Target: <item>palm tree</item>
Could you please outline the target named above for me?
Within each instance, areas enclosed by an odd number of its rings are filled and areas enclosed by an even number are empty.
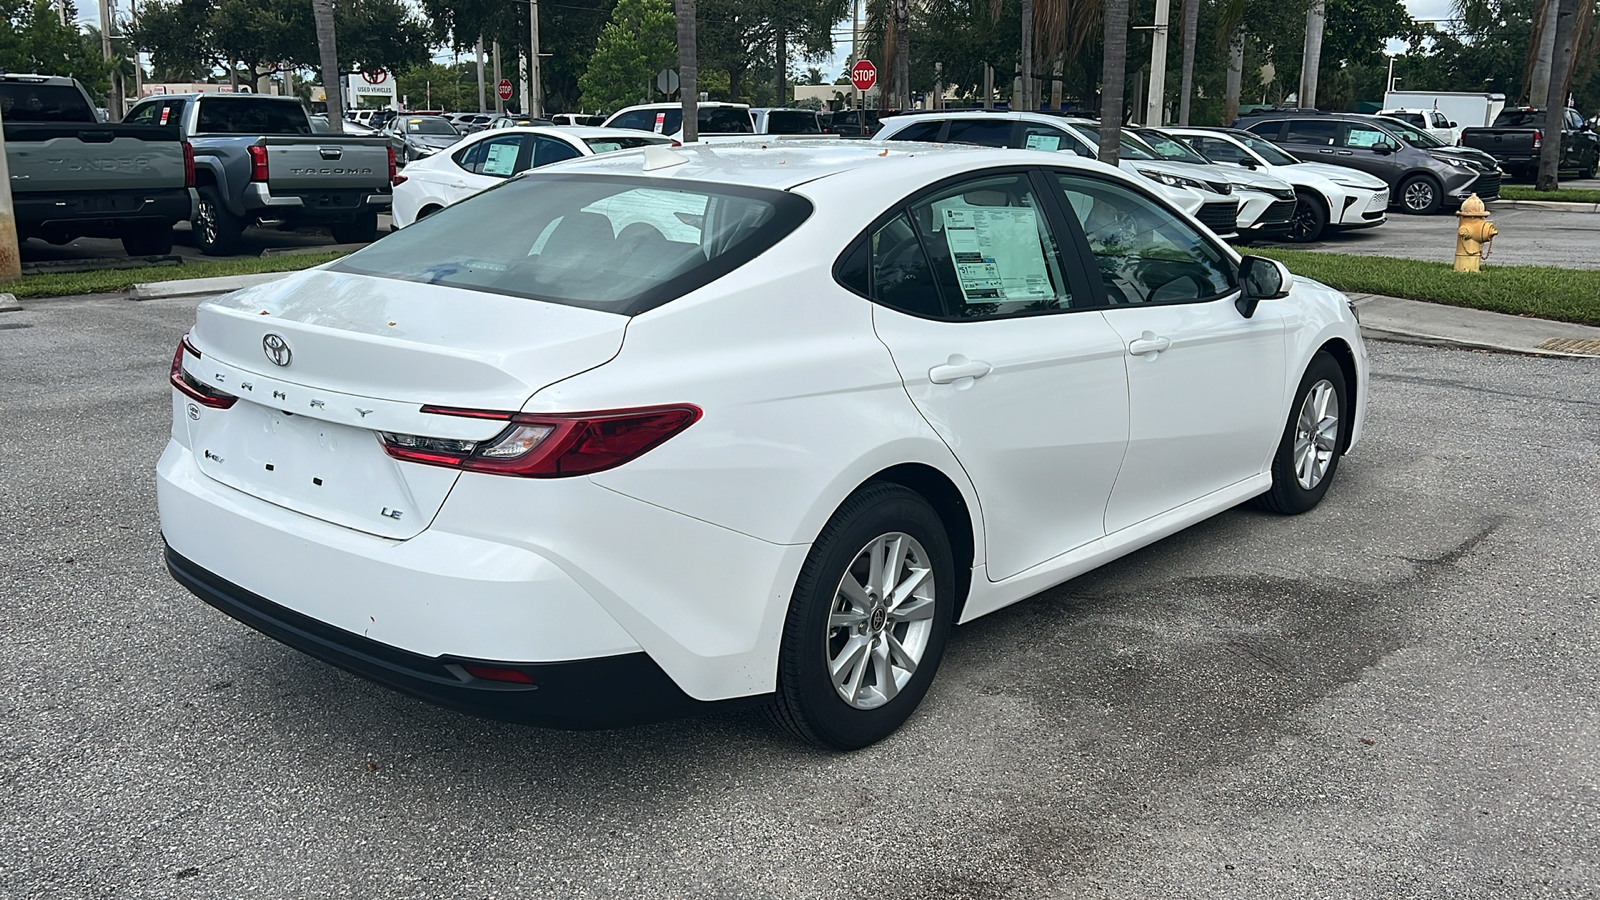
[[[1306,13],[1306,26],[1299,94],[1299,106],[1304,107],[1315,107],[1326,9],[1326,0],[1313,0]]]
[[[1021,96],[1013,99],[1013,107],[1031,111],[1039,106],[1034,98],[1033,67],[1035,28],[1035,0],[1021,0]]]
[[[1059,78],[1067,53],[1076,54],[1101,33],[1101,5],[1091,0],[1034,0],[1034,29],[1032,41],[1036,57],[1052,60],[1053,76]],[[991,20],[998,21],[1003,5],[1002,0],[991,0]]]
[[[910,0],[892,0],[896,38],[894,58],[894,84],[896,96],[896,106],[902,110],[910,110],[909,65],[909,34]]]
[[[1247,0],[1225,0],[1221,9],[1218,36],[1220,44],[1224,44],[1228,53],[1228,66],[1226,74],[1224,100],[1224,125],[1230,125],[1237,118],[1241,92],[1245,33],[1244,24],[1247,12]]]
[[[338,62],[332,0],[312,0],[312,6],[321,66],[321,74],[326,96],[328,121],[331,133],[342,134],[343,106],[341,69]]]
[[[683,143],[692,143],[698,140],[698,116],[696,0],[675,0],[676,26],[679,62],[680,94],[683,112]]]
[[[1555,23],[1555,45],[1552,57],[1544,134],[1557,137],[1545,140],[1541,150],[1536,187],[1538,191],[1553,191],[1559,189],[1558,168],[1561,153],[1563,121],[1566,111],[1567,86],[1575,61],[1577,0],[1559,0],[1559,8]]]
[[[1193,85],[1193,74],[1197,40],[1198,14],[1198,0],[1183,0],[1182,14],[1183,20],[1183,33],[1182,66],[1178,124],[1184,126],[1189,124],[1191,97]]]
[[[1121,129],[1124,113],[1124,84],[1126,76],[1127,42],[1129,11],[1129,0],[1105,0],[1103,58],[1101,93],[1100,160],[1114,166],[1119,162]]]

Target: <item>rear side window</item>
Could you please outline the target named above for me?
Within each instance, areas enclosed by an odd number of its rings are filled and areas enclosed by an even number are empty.
[[[778,110],[767,113],[767,131],[772,134],[817,134],[821,133],[817,115],[811,112],[788,110]]]
[[[1333,146],[1340,137],[1340,126],[1338,122],[1322,120],[1290,120],[1285,130],[1283,142],[1319,146]]]
[[[1013,124],[1010,120],[979,119],[959,119],[950,121],[946,142],[978,145],[992,147],[1010,147]]]
[[[52,85],[5,81],[0,81],[0,117],[9,122],[97,122],[97,117],[79,90],[73,85]]]
[[[655,117],[654,111],[637,110],[618,114],[608,127],[623,128],[648,131],[652,130]]]
[[[813,206],[804,198],[788,192],[728,185],[688,184],[669,179],[551,173],[524,175],[428,217],[336,263],[333,270],[494,293],[629,315],[652,309],[727,274],[776,244],[810,215]]]
[[[748,110],[733,108],[712,107],[699,109],[697,120],[701,133],[723,134],[730,133],[753,133],[753,128]],[[676,126],[665,130],[669,133],[674,133],[678,130]],[[807,132],[773,132],[777,133],[809,133]],[[681,109],[678,114],[678,120],[681,124]]]
[[[224,99],[202,98],[200,102],[196,133],[225,134],[270,134],[303,135],[312,133],[307,115],[297,103],[263,99]]]
[[[1281,134],[1285,123],[1280,120],[1253,123],[1248,126],[1247,130],[1270,141],[1282,141]]]
[[[897,141],[911,141],[930,142],[937,141],[941,129],[944,123],[939,121],[913,123],[889,136],[886,140]]]

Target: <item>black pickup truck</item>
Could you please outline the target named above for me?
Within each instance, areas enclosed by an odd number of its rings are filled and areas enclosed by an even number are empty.
[[[1491,126],[1466,128],[1462,133],[1462,144],[1488,153],[1498,160],[1502,169],[1516,176],[1530,178],[1537,174],[1543,142],[1551,137],[1545,134],[1547,109],[1525,107],[1507,107],[1499,113]],[[1562,119],[1560,169],[1577,172],[1579,178],[1593,178],[1600,163],[1600,138],[1575,109],[1567,108]]]
[[[0,74],[0,108],[19,239],[36,238],[60,245],[84,236],[120,238],[127,253],[137,256],[170,253],[173,224],[190,218],[194,202],[193,153],[176,128],[98,123],[90,99],[79,83],[68,77],[25,74]]]

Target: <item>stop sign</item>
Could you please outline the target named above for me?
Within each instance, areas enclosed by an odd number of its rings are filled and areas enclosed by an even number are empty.
[[[497,91],[498,95],[501,100],[510,100],[513,94],[513,84],[507,79],[502,79],[497,86]]]
[[[862,59],[855,63],[850,73],[850,77],[853,84],[858,90],[865,91],[870,90],[875,84],[877,75],[875,66],[870,60]]]

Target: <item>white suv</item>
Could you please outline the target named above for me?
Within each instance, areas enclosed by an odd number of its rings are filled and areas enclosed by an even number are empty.
[[[681,141],[683,136],[682,121],[682,105],[678,103],[657,103],[640,105],[624,108],[606,119],[604,127],[649,131],[670,136],[675,140]],[[738,134],[754,134],[755,129],[749,107],[744,104],[707,102],[698,104],[698,136]]]

